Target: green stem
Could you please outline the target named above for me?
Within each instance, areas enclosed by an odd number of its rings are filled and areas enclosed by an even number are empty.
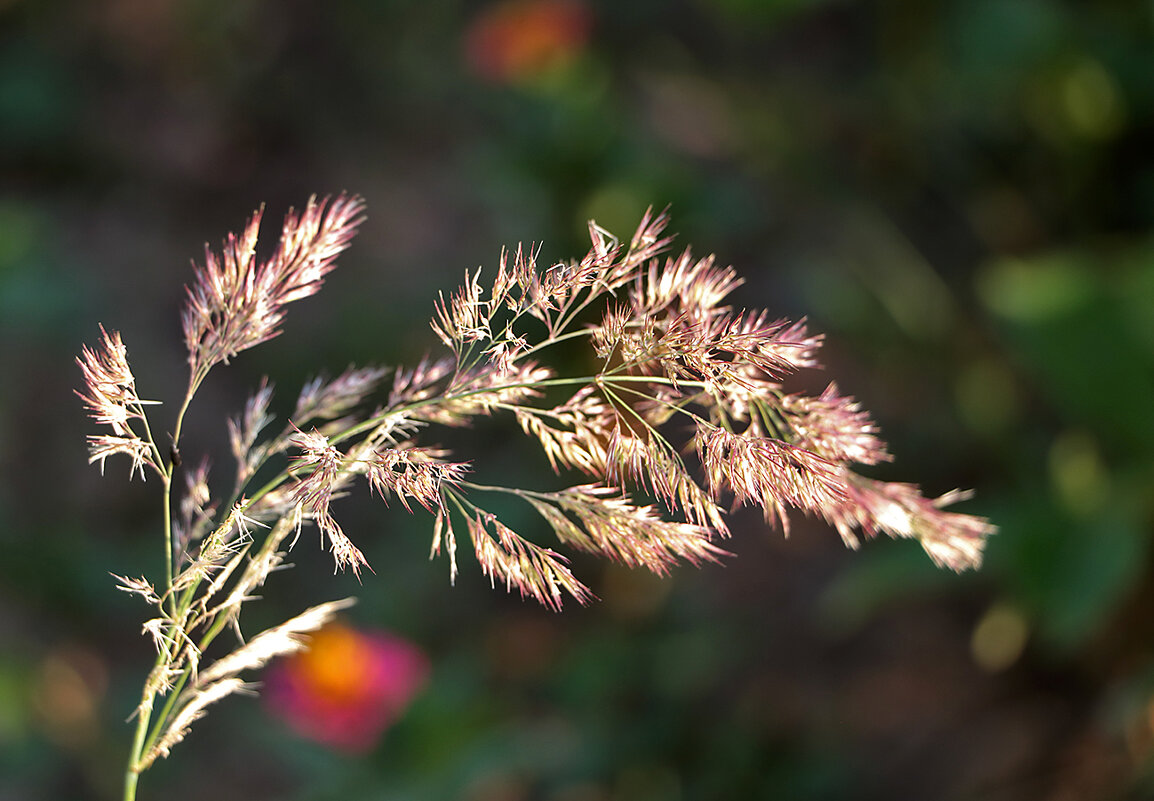
[[[130,769],[126,775],[124,793],[123,797],[124,801],[135,801],[138,778],[138,774]]]
[[[141,411],[141,417],[150,446],[161,473],[163,488],[162,495],[164,542],[165,593],[167,597],[170,614],[176,619],[177,601],[172,592],[174,573],[174,546],[172,518],[172,482],[175,466],[172,460],[165,461],[154,438],[146,415]],[[147,743],[151,741],[148,732],[156,693],[155,689],[149,689],[147,697],[142,699],[124,781],[123,801],[135,801],[140,773],[139,765]],[[179,441],[183,418],[200,381],[192,380],[177,415],[172,438],[174,451]],[[158,651],[153,667],[154,672],[169,656],[161,647]],[[162,722],[171,708],[169,704],[158,722]]]
[[[173,565],[174,545],[171,509],[171,480],[164,482],[163,495],[164,514],[163,518],[165,550],[165,585],[167,591],[173,587]],[[175,599],[168,592],[170,611],[175,615],[176,608]],[[170,464],[169,469],[169,477],[171,477],[172,468]]]
[[[140,772],[138,767],[147,741],[146,735],[152,715],[153,701],[155,697],[155,689],[149,689],[147,698],[143,699],[138,711],[136,729],[125,774],[124,793],[124,801],[134,801]],[[153,672],[161,665],[166,658],[164,650],[159,650],[154,663]]]

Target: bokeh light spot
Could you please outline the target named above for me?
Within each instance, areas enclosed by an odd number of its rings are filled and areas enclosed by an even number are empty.
[[[1085,516],[1099,509],[1109,495],[1110,479],[1096,440],[1088,433],[1079,429],[1061,433],[1052,443],[1049,454],[1049,470],[1053,488],[1061,504],[1072,513]]]
[[[39,666],[33,689],[33,706],[44,732],[57,743],[67,747],[81,747],[97,736],[99,723],[97,715],[108,685],[107,666],[99,656],[85,649],[74,646],[63,646],[47,654]]]
[[[1017,419],[1020,408],[1012,372],[1004,363],[991,359],[979,359],[968,364],[959,373],[955,387],[958,406],[963,417],[973,430],[992,436],[1006,430]]]
[[[1124,115],[1122,100],[1112,76],[1097,61],[1083,60],[1066,75],[1062,85],[1063,104],[1071,127],[1074,131],[1088,138],[1099,139],[1106,138],[1116,133],[1123,127]]]
[[[999,260],[987,265],[977,278],[977,291],[984,304],[992,311],[1004,317],[1021,322],[1038,322],[1059,317],[1081,306],[1091,295],[1091,279],[1081,266],[1060,255],[1043,259],[1029,260],[1007,259]]]
[[[1028,625],[1022,613],[1009,605],[997,604],[989,609],[976,625],[971,638],[971,652],[974,660],[981,669],[989,673],[999,672],[1011,667],[1021,656],[1028,640]]]

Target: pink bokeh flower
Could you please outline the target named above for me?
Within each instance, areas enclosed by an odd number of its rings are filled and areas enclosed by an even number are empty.
[[[309,648],[277,663],[269,670],[265,700],[272,713],[285,720],[295,732],[339,750],[358,753],[372,748],[385,730],[401,716],[428,678],[429,660],[416,645],[384,630],[362,631],[340,624],[325,627],[312,637]]]

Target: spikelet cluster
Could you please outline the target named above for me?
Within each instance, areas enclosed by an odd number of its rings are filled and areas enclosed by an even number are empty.
[[[102,473],[106,458],[118,453],[128,455],[131,461],[130,476],[138,472],[143,480],[145,466],[162,473],[159,456],[137,429],[146,422],[143,405],[155,402],[142,400],[137,393],[134,378],[127,361],[127,350],[118,331],[107,332],[101,324],[101,342],[94,348],[83,346],[82,355],[76,360],[83,374],[85,390],[76,392],[87,408],[90,416],[97,424],[109,427],[112,434],[88,435],[90,463],[99,461]]]
[[[277,249],[265,263],[256,263],[256,248],[263,211],[256,211],[240,236],[229,234],[219,255],[206,247],[204,266],[196,269],[196,281],[188,287],[182,322],[192,378],[200,380],[214,364],[225,362],[238,353],[279,335],[285,305],[316,293],[362,221],[363,205],[359,199],[341,196],[329,204],[310,199],[303,212],[286,216]]]

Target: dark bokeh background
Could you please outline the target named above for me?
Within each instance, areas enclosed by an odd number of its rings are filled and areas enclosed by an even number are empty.
[[[976,487],[966,508],[1002,526],[978,575],[937,572],[915,544],[879,542],[849,554],[823,526],[799,521],[789,541],[743,514],[725,566],[678,571],[667,582],[581,559],[576,567],[603,601],[555,615],[489,589],[467,560],[453,589],[444,562],[426,562],[430,519],[360,499],[341,502],[340,517],[377,570],[357,586],[306,536],[248,619],[252,630],[324,599],[359,594],[354,623],[398,631],[429,653],[434,670],[426,692],[368,756],[336,754],[287,733],[255,700],[234,700],[218,708],[142,783],[142,798],[637,801],[676,799],[1105,799],[1154,797],[1154,580],[1150,556],[1154,458],[1154,7],[1149,2],[1028,0],[649,0],[571,4],[559,34],[533,14],[479,2],[400,0],[4,0],[0,11],[0,799],[115,799],[132,726],[124,722],[152,658],[139,629],[144,607],[115,588],[109,575],[157,572],[156,487],[87,466],[74,356],[105,325],[122,331],[142,396],[176,400],[185,381],[177,315],[191,260],[267,202],[270,226],[310,194],[347,190],[365,196],[371,218],[322,293],[292,309],[284,336],[213,375],[188,423],[185,451],[223,455],[224,421],[264,373],[279,384],[282,408],[309,375],[351,363],[409,363],[435,344],[427,325],[436,291],[454,287],[464,268],[494,264],[501,245],[543,240],[546,261],[581,255],[587,218],[627,236],[647,205],[670,206],[679,240],[736,265],[747,279],[737,301],[810,322],[828,335],[827,372],[875,413],[898,459],[877,476],[921,483],[928,493]],[[478,434],[490,468],[508,482],[537,479],[543,462],[497,427]]]

